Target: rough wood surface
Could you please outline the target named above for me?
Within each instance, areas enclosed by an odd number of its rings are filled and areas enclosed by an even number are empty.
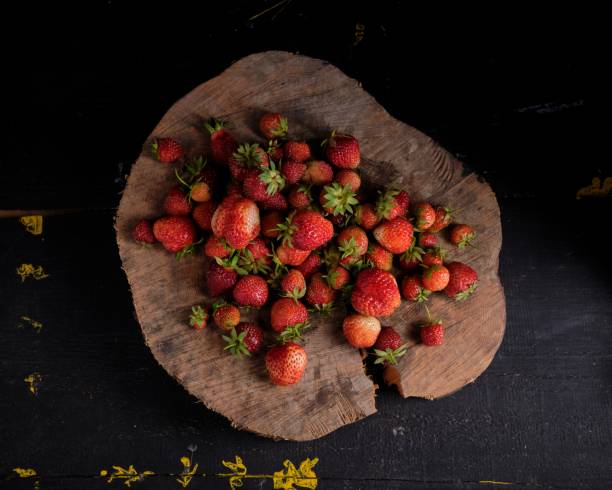
[[[401,395],[434,398],[454,392],[477,377],[489,365],[503,337],[505,322],[505,301],[497,273],[501,234],[498,205],[490,187],[472,175],[464,175],[461,164],[424,134],[394,119],[354,81],[326,62],[283,52],[264,52],[244,58],[218,76],[193,90],[171,108],[154,130],[151,136],[173,136],[182,141],[190,154],[197,155],[207,150],[208,139],[202,134],[202,122],[211,115],[231,121],[238,140],[261,140],[256,132],[256,121],[263,110],[278,110],[290,118],[293,136],[321,137],[332,127],[351,133],[360,139],[364,161],[362,169],[367,179],[376,184],[407,189],[414,200],[429,199],[459,209],[458,218],[474,225],[479,234],[478,247],[461,253],[461,259],[474,266],[480,274],[480,289],[466,302],[458,305],[440,297],[433,300],[432,310],[448,324],[446,346],[434,349],[426,349],[414,342],[399,366],[384,373],[387,380],[397,385]],[[160,216],[162,196],[173,180],[172,169],[153,160],[145,149],[132,169],[117,215],[116,225],[121,258],[131,286],[137,315],[146,341],[159,363],[208,407],[228,417],[234,425],[272,438],[300,440],[314,439],[375,412],[375,386],[366,375],[358,352],[348,347],[341,336],[341,310],[325,320],[315,320],[315,327],[305,340],[310,362],[302,381],[294,387],[282,388],[271,385],[266,379],[262,356],[238,362],[222,352],[222,341],[213,328],[199,333],[186,327],[186,313],[192,305],[208,301],[203,290],[205,260],[197,256],[179,262],[160,249],[143,249],[130,239],[129,230],[139,218]],[[395,325],[406,338],[413,338],[416,325],[424,315],[412,305],[405,304],[384,323]]]

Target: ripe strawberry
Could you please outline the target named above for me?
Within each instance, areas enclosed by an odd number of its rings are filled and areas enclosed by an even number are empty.
[[[288,222],[288,226],[286,230],[286,238],[292,246],[301,250],[313,250],[323,245],[332,239],[334,230],[333,224],[319,213],[315,211],[305,209],[303,210],[298,210],[292,218]]]
[[[211,235],[206,242],[204,248],[204,252],[206,256],[213,258],[217,257],[220,258],[225,258],[231,255],[232,251],[224,239]]]
[[[305,183],[316,185],[325,185],[331,183],[333,179],[333,169],[328,163],[318,160],[314,160],[306,163],[306,169],[301,181]]]
[[[240,185],[238,183],[234,182],[230,182],[227,186],[226,191],[226,196],[227,198],[232,197],[244,197],[242,193],[242,189]]]
[[[150,221],[145,219],[141,219],[132,230],[132,237],[134,240],[143,244],[152,244],[157,241],[153,233],[152,225]]]
[[[158,138],[152,142],[152,152],[156,159],[163,163],[172,163],[182,158],[184,152],[180,143],[171,138]]]
[[[298,162],[303,162],[307,160],[311,157],[311,153],[309,145],[305,142],[301,141],[287,141],[283,148],[284,155],[287,160],[292,160]]]
[[[268,273],[272,264],[271,252],[265,241],[257,236],[242,252],[239,263],[242,268],[247,272],[254,274],[261,273]]]
[[[401,284],[401,291],[404,297],[409,301],[422,302],[427,301],[431,292],[424,287],[421,278],[419,274],[415,274],[404,277]]]
[[[280,235],[280,231],[275,228],[279,225],[283,223],[285,220],[284,216],[278,211],[270,211],[265,213],[261,219],[261,232],[264,237],[270,238],[274,238]]]
[[[412,224],[406,219],[400,216],[390,220],[385,220],[374,229],[373,234],[379,244],[389,251],[395,254],[399,254],[404,252],[410,248],[414,240]]]
[[[358,260],[368,251],[368,238],[364,230],[357,226],[352,226],[342,230],[337,237],[338,249],[341,253],[341,258],[340,263],[343,265],[347,265],[355,263]]]
[[[163,205],[166,214],[172,216],[188,216],[191,212],[191,204],[188,199],[188,198],[181,190],[179,186],[173,186],[165,197]]]
[[[435,234],[426,231],[422,231],[424,232],[419,233],[418,239],[418,243],[419,247],[424,248],[432,248],[437,246],[438,242],[438,236]]]
[[[182,251],[192,245],[196,236],[196,230],[193,224],[189,218],[182,216],[166,216],[156,220],[153,225],[153,233],[156,239],[161,242],[165,249],[170,252],[177,253]]]
[[[270,159],[276,162],[279,162],[284,158],[284,153],[282,148],[276,139],[268,141],[268,147],[266,151]]]
[[[279,170],[277,170],[275,165],[272,161],[269,166],[261,169],[253,169],[246,172],[243,184],[243,194],[255,201],[266,201],[285,187],[285,180]]]
[[[317,254],[313,252],[300,264],[295,268],[303,274],[305,279],[309,279],[314,273],[319,271],[322,265],[322,261],[321,257]]]
[[[422,283],[425,288],[433,292],[441,291],[449,284],[449,271],[444,265],[432,265],[424,270],[422,277]]]
[[[289,298],[298,299],[303,297],[306,292],[306,280],[302,273],[296,269],[290,269],[287,273],[281,280],[280,284],[280,288],[282,295]]]
[[[214,212],[211,223],[213,232],[216,236],[225,238],[229,246],[235,249],[242,249],[252,240],[257,236],[260,230],[260,225],[259,210],[256,204],[247,198],[229,197],[224,199]]]
[[[256,143],[254,144],[241,144],[228,160],[231,175],[237,182],[242,182],[246,176],[247,169],[265,167],[269,167],[269,159],[268,154]]]
[[[401,300],[399,289],[395,277],[389,272],[378,269],[364,269],[358,274],[354,288],[352,292],[351,301],[354,309],[358,312],[364,315],[379,316],[390,316],[400,304]]]
[[[288,132],[288,120],[279,113],[266,113],[261,118],[259,122],[259,130],[266,139],[282,138],[286,136]]]
[[[197,182],[191,187],[189,195],[193,201],[198,202],[206,202],[212,200],[212,192],[210,187],[208,183],[202,182]]]
[[[238,305],[247,307],[260,308],[267,302],[268,296],[268,286],[266,281],[262,277],[250,274],[241,277],[234,286],[233,293],[234,299]]]
[[[349,283],[350,279],[350,274],[344,267],[340,266],[335,266],[330,269],[325,277],[330,287],[335,290],[340,290]]]
[[[440,322],[432,322],[420,328],[420,338],[424,345],[429,346],[438,346],[444,344],[444,325]]]
[[[285,197],[282,193],[278,192],[260,203],[262,209],[265,210],[280,210],[280,211],[288,209],[288,205],[287,201]]]
[[[423,231],[428,229],[434,224],[436,216],[436,212],[431,204],[424,202],[422,202],[415,205],[413,209],[413,214],[415,218],[415,226],[418,230]]]
[[[421,261],[424,266],[429,267],[433,265],[443,265],[445,256],[446,254],[444,250],[439,247],[428,249],[422,255]]]
[[[285,179],[287,184],[296,184],[301,180],[305,173],[307,167],[305,163],[288,160],[282,163],[281,170],[282,174]]]
[[[220,265],[215,262],[211,262],[206,277],[207,288],[211,297],[216,297],[221,295],[230,290],[235,285],[239,274],[230,267]]]
[[[319,201],[324,210],[329,214],[333,214],[334,216],[341,215],[348,213],[352,214],[354,205],[358,204],[355,194],[351,189],[349,185],[344,186],[336,182],[335,182],[330,185],[324,186],[320,192]]]
[[[452,219],[452,211],[447,207],[443,207],[439,206],[435,208],[436,217],[434,222],[428,229],[429,232],[435,233],[440,231],[445,228],[451,223]]]
[[[310,254],[310,251],[301,250],[288,245],[287,243],[282,243],[276,250],[276,255],[281,264],[294,266],[298,266],[304,262]]]
[[[303,324],[308,321],[308,312],[305,306],[300,301],[289,298],[280,298],[271,306],[271,326],[274,331],[280,333],[288,327]]]
[[[317,271],[310,279],[305,297],[306,302],[315,308],[323,310],[328,309],[331,307],[337,295],[337,291],[331,288],[321,273]]]
[[[264,336],[263,330],[256,324],[248,322],[241,322],[236,328],[232,328],[229,336],[223,335],[222,338],[227,344],[224,350],[228,350],[233,355],[239,358],[243,355],[249,356],[254,353],[260,350],[263,344]]]
[[[355,193],[358,191],[361,185],[361,179],[360,174],[353,170],[340,170],[335,176],[334,181],[343,186],[348,186],[351,191]]]
[[[409,195],[404,191],[392,190],[388,190],[383,193],[379,192],[379,197],[376,203],[376,212],[379,217],[390,220],[400,216],[404,217],[406,215],[409,205]]]
[[[451,243],[459,247],[460,249],[472,244],[472,243],[475,238],[476,234],[474,230],[471,226],[464,224],[458,224],[453,226],[450,230],[450,239]]]
[[[446,265],[450,275],[450,278],[447,286],[442,292],[447,296],[456,300],[466,300],[476,289],[478,276],[475,270],[463,263],[459,262],[452,262]]]
[[[211,140],[211,153],[213,161],[220,164],[227,164],[238,146],[234,138],[225,128],[225,123],[221,121],[213,119],[211,119],[204,125],[210,134]]]
[[[361,158],[358,140],[350,135],[337,134],[333,130],[329,138],[329,139],[324,142],[325,150],[325,154],[328,161],[338,167],[348,169],[353,169],[359,166]]]
[[[277,385],[289,385],[296,384],[301,378],[307,366],[307,354],[303,347],[293,342],[288,342],[284,344],[272,347],[267,353],[265,359],[266,368],[268,372],[271,382]]]
[[[217,207],[217,204],[213,201],[208,201],[206,202],[200,203],[195,206],[192,212],[192,217],[197,226],[201,229],[207,231],[212,231],[212,225],[211,223],[213,214]]]
[[[346,317],[343,322],[343,333],[348,343],[355,348],[368,348],[374,345],[381,331],[381,325],[378,319],[372,316],[366,316],[358,314],[354,314]]]
[[[222,331],[229,332],[239,324],[240,320],[240,311],[236,306],[221,302],[213,304],[213,319],[215,323]]]
[[[290,206],[296,209],[299,209],[307,207],[311,204],[312,198],[310,192],[310,186],[298,185],[293,185],[289,191],[288,198],[288,202]]]
[[[399,257],[398,264],[401,269],[406,271],[410,271],[416,269],[421,263],[422,258],[422,254],[424,254],[424,250],[419,247],[415,246],[414,241],[409,249],[401,255]]]
[[[372,230],[379,223],[381,219],[376,213],[375,209],[373,205],[369,203],[358,205],[355,212],[355,222],[366,230]]]
[[[392,267],[393,263],[393,254],[385,249],[381,246],[375,243],[369,245],[368,251],[366,255],[366,260],[372,263],[374,267],[385,271],[390,271]]]
[[[396,365],[399,358],[406,354],[407,350],[407,344],[402,345],[402,340],[400,335],[396,330],[387,326],[382,328],[374,346],[374,353],[376,356],[375,364],[387,364]]]
[[[209,315],[205,307],[197,306],[193,306],[189,321],[190,326],[197,330],[201,330],[206,328],[209,317]]]

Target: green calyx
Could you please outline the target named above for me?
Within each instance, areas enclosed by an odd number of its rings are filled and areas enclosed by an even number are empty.
[[[406,343],[395,349],[388,348],[383,351],[379,349],[374,349],[374,353],[376,356],[375,364],[382,364],[387,363],[393,365],[397,365],[398,359],[405,355],[407,351],[408,346]]]
[[[207,311],[201,306],[193,306],[189,321],[189,325],[193,327],[197,327],[201,328],[206,325],[206,323],[209,317]]]
[[[284,178],[279,169],[277,169],[273,161],[270,160],[269,167],[264,169],[260,174],[259,177],[261,181],[267,184],[266,192],[269,196],[273,195],[282,190],[283,190],[286,184],[285,178]]]
[[[467,246],[472,245],[473,240],[474,240],[476,235],[475,232],[471,232],[473,233],[469,233],[465,234],[463,238],[459,241],[458,246],[461,250]]]
[[[336,135],[338,130],[334,129],[330,132],[330,136],[322,141],[321,143],[321,147],[324,148],[330,144],[330,143]]]
[[[330,245],[324,250],[323,255],[323,262],[328,268],[332,268],[338,266],[340,262],[341,258],[341,254],[339,249],[334,245]]]
[[[325,209],[331,209],[334,216],[348,213],[352,214],[354,211],[353,206],[358,204],[358,200],[355,198],[355,194],[351,189],[349,185],[342,185],[336,182],[335,182],[330,185],[324,186],[324,205]]]
[[[278,126],[274,129],[271,132],[272,136],[282,138],[286,136],[289,130],[287,118],[283,117],[282,116],[279,120]]]
[[[274,244],[271,244],[271,251],[270,256],[272,260],[274,266],[273,270],[269,273],[267,281],[272,287],[277,288],[279,287],[281,278],[287,273],[288,269],[286,265],[281,262],[277,255],[275,251]]]
[[[377,215],[381,218],[389,218],[391,211],[395,208],[396,204],[395,197],[399,194],[399,190],[388,190],[384,192],[379,191],[379,196],[375,206],[375,210]]]
[[[456,294],[454,298],[457,301],[463,301],[467,299],[472,293],[474,293],[477,288],[477,281],[476,281],[463,291]]]
[[[214,133],[223,129],[227,127],[229,125],[225,122],[211,117],[204,125],[205,129],[212,135]]]
[[[243,249],[240,254],[238,262],[238,266],[242,268],[249,273],[255,274],[262,273],[266,273],[266,274],[270,272],[270,268],[264,259],[255,259],[251,251],[247,249]]]
[[[181,250],[175,254],[175,256],[176,260],[180,260],[186,256],[191,255],[195,252],[196,246],[203,243],[203,238],[201,238],[201,239],[185,247]]]
[[[422,261],[422,256],[425,252],[423,249],[415,245],[416,241],[413,242],[409,249],[401,255],[401,259],[407,262],[413,261]]]
[[[273,229],[280,233],[277,238],[281,243],[285,244],[290,247],[292,246],[292,236],[298,228],[292,223],[293,213],[286,218],[284,223],[280,223]]]
[[[240,275],[246,275],[250,272],[241,264],[241,260],[242,256],[241,252],[237,250],[232,250],[230,256],[225,258],[215,257],[215,260],[217,264],[223,267],[228,268],[233,270]]]
[[[308,321],[307,321],[286,327],[279,335],[278,338],[279,342],[284,344],[289,341],[298,341],[302,340],[303,331],[309,329],[311,325]]]
[[[358,260],[354,261],[346,266],[352,271],[359,272],[367,268],[373,268],[375,267],[373,262],[369,259],[362,257]]]
[[[157,159],[159,159],[159,151],[158,153],[159,146],[156,138],[151,144],[151,149],[153,156]]]
[[[284,297],[290,298],[296,300],[296,301],[304,296],[306,292],[306,288],[300,288],[296,287],[291,291],[286,291],[281,295]]]
[[[431,291],[419,286],[417,295],[414,300],[414,301],[418,303],[422,303],[428,300],[430,295],[431,295]]]
[[[228,351],[233,355],[239,358],[243,355],[247,356],[251,355],[244,341],[245,338],[248,332],[244,331],[238,334],[235,328],[232,328],[229,336],[222,335],[222,339],[228,344],[223,349]]]
[[[334,302],[332,301],[333,302],[323,304],[319,304],[315,305],[307,311],[314,313],[319,313],[325,315],[329,315],[333,309],[334,307]]]
[[[338,249],[341,253],[341,259],[350,258],[348,257],[356,258],[360,257],[361,254],[354,237],[350,237],[349,241],[344,241],[339,245]]]
[[[245,167],[250,168],[257,168],[261,166],[262,160],[262,153],[261,155],[259,144],[255,143],[252,144],[246,143],[239,145],[236,151],[233,155],[234,159],[240,163]]]

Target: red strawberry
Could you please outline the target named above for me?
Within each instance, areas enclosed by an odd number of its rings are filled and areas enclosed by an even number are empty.
[[[220,164],[227,164],[235,151],[237,146],[235,139],[225,128],[225,123],[218,120],[212,119],[204,124],[211,137],[211,153],[213,161]]]
[[[208,273],[206,276],[207,288],[211,297],[216,297],[221,295],[230,290],[235,284],[238,278],[238,273],[231,268],[220,265],[215,262],[210,262]]]
[[[240,320],[240,310],[234,305],[223,303],[217,303],[213,305],[213,319],[216,325],[222,330],[226,332],[229,332],[239,324]]]
[[[337,291],[331,288],[321,273],[317,271],[310,279],[305,297],[306,302],[318,309],[326,309],[330,308],[337,296]]]
[[[436,247],[438,243],[438,236],[432,233],[424,231],[419,234],[418,243],[419,247],[425,248],[429,248]]]
[[[322,265],[322,261],[320,256],[315,253],[310,253],[310,255],[299,265],[295,268],[303,274],[305,279],[309,279],[314,273],[319,271]]]
[[[270,140],[268,143],[268,147],[266,151],[270,159],[276,162],[278,162],[282,160],[284,156],[283,150],[279,144],[277,140]]]
[[[336,266],[331,268],[328,272],[326,276],[327,281],[331,288],[335,290],[339,290],[349,283],[350,279],[350,274],[344,267],[340,266]]]
[[[265,213],[261,219],[261,231],[262,235],[268,238],[274,238],[280,235],[280,231],[276,229],[277,225],[284,223],[285,219],[283,215],[278,211],[270,211]]]
[[[356,226],[352,226],[342,230],[337,237],[338,248],[341,253],[341,258],[340,263],[343,265],[353,264],[368,251],[368,238],[364,230]]]
[[[313,250],[323,245],[332,239],[334,230],[333,224],[316,211],[306,210],[298,210],[290,221],[288,232],[289,239],[293,247],[303,250]]]
[[[211,223],[213,214],[216,209],[217,205],[214,201],[207,201],[199,204],[195,206],[192,213],[192,217],[197,226],[201,229],[207,231],[212,231],[212,225]]]
[[[303,250],[292,247],[285,243],[282,243],[276,250],[276,255],[278,259],[281,263],[285,265],[298,266],[304,262],[310,254],[310,251]]]
[[[242,249],[253,239],[257,236],[260,230],[260,225],[259,210],[256,204],[252,201],[246,198],[228,197],[218,206],[212,218],[212,228],[213,232],[216,236],[225,238],[230,247],[237,249]]]
[[[436,216],[436,212],[431,204],[424,202],[422,202],[415,205],[413,209],[413,214],[415,218],[415,226],[418,230],[423,231],[428,229],[434,224]]]
[[[420,275],[414,274],[403,278],[401,285],[401,291],[404,297],[409,301],[422,302],[427,301],[431,293],[432,292],[424,288]]]
[[[153,229],[150,221],[145,219],[141,219],[132,230],[132,236],[134,240],[143,244],[152,244],[157,241],[153,233]]]
[[[351,301],[354,309],[358,312],[364,315],[377,316],[390,316],[400,304],[401,300],[399,289],[395,277],[389,272],[378,269],[364,269],[358,274],[354,288],[352,292]]]
[[[266,139],[282,138],[286,136],[288,131],[288,123],[287,118],[283,117],[280,113],[266,113],[261,118],[259,122],[259,130]]]
[[[166,196],[163,205],[165,213],[172,216],[188,216],[191,212],[191,204],[188,199],[188,198],[181,190],[179,186],[173,186]]]
[[[450,239],[451,243],[461,248],[465,248],[466,246],[471,245],[475,238],[476,234],[474,230],[471,226],[464,224],[457,224],[452,227],[450,231]]]
[[[405,216],[409,206],[409,195],[404,191],[392,190],[388,190],[383,193],[379,193],[379,197],[376,204],[376,211],[379,217],[390,220],[399,216]]]
[[[194,306],[191,313],[189,323],[194,329],[199,330],[206,328],[209,317],[209,315],[205,307],[198,306]]]
[[[444,250],[439,247],[435,247],[437,248],[427,249],[422,256],[421,261],[424,266],[429,267],[433,265],[443,265],[445,256]]]
[[[233,291],[233,295],[234,299],[238,305],[247,307],[260,308],[267,302],[268,296],[268,286],[266,280],[259,276],[249,274],[240,278],[235,285]]]
[[[284,195],[279,192],[260,203],[262,210],[284,210],[288,209],[288,204],[286,199]]]
[[[246,172],[243,184],[243,194],[248,197],[256,201],[265,201],[269,199],[280,191],[285,187],[285,180],[279,170],[277,170],[275,165],[272,161],[269,166],[261,169],[253,169]]]
[[[420,247],[415,246],[414,241],[409,249],[401,255],[399,257],[398,264],[401,269],[407,271],[413,270],[417,268],[421,263],[423,251]]]
[[[429,232],[435,233],[440,231],[445,228],[451,223],[452,219],[452,214],[450,208],[444,207],[439,206],[435,208],[436,217],[434,222],[428,229]]]
[[[423,326],[420,329],[420,338],[424,345],[429,346],[438,346],[444,344],[444,325],[440,322],[434,322]]]
[[[373,234],[378,243],[390,252],[397,254],[403,253],[410,248],[414,241],[412,224],[406,219],[402,217],[397,217],[390,220],[385,220],[374,229]]]
[[[333,179],[333,169],[328,163],[318,160],[314,160],[306,163],[306,169],[301,181],[305,183],[316,185],[325,185],[331,183]]]
[[[277,385],[289,385],[296,384],[301,378],[307,366],[307,354],[303,347],[293,342],[288,342],[284,344],[272,347],[267,353],[265,359],[266,368],[268,372],[271,382]]]
[[[153,155],[162,163],[172,163],[182,158],[184,152],[180,143],[171,138],[159,138],[153,141],[152,146]]]
[[[385,249],[381,246],[375,243],[370,244],[366,257],[366,259],[374,265],[374,267],[385,271],[390,271],[392,267],[393,263],[393,254]]]
[[[240,260],[240,266],[246,271],[253,274],[262,273],[266,273],[270,271],[270,267],[272,263],[271,253],[269,248],[264,240],[258,237],[256,237],[242,252]]]
[[[335,182],[330,185],[325,186],[320,190],[319,201],[326,213],[336,216],[348,213],[352,214],[354,205],[358,204],[355,194],[348,185],[344,186],[336,182]]]
[[[343,333],[348,343],[355,348],[368,348],[374,345],[381,331],[381,325],[378,319],[372,316],[366,316],[358,314],[354,314],[346,317],[343,322]]]
[[[300,301],[289,298],[280,298],[271,306],[271,325],[273,330],[280,333],[288,327],[293,326],[307,322],[308,318],[308,312],[305,306]]]
[[[231,255],[232,251],[224,239],[211,235],[206,242],[204,248],[204,252],[206,256],[213,258],[217,257],[221,258],[225,258]]]
[[[268,154],[256,143],[254,144],[241,144],[229,159],[228,162],[232,176],[236,181],[241,182],[243,181],[249,168],[269,167],[269,159]]]
[[[307,160],[311,157],[311,153],[310,148],[306,142],[300,141],[287,141],[283,147],[283,151],[284,155],[287,160],[292,160],[298,162],[303,162]]]
[[[449,284],[449,271],[444,265],[433,265],[424,270],[422,277],[422,283],[425,288],[433,292],[441,291]]]
[[[353,169],[359,166],[361,158],[358,140],[350,135],[337,134],[333,130],[330,137],[325,143],[325,154],[328,161],[338,167],[348,169]]]
[[[361,179],[360,174],[353,170],[340,170],[335,176],[334,181],[343,186],[348,186],[351,191],[355,193],[358,191],[361,185]]]
[[[380,217],[376,213],[374,206],[371,204],[368,203],[357,206],[355,213],[355,222],[366,230],[370,230],[376,227],[376,226],[380,221]]]
[[[310,187],[301,185],[293,185],[289,191],[288,198],[289,205],[295,209],[299,209],[304,208],[310,205],[312,201],[312,198],[310,192]]]
[[[281,280],[280,285],[280,289],[284,296],[295,299],[302,298],[306,292],[306,280],[302,273],[296,269],[290,269],[287,273]]]
[[[450,278],[447,286],[442,292],[449,297],[458,300],[464,300],[476,290],[478,276],[475,270],[463,263],[459,262],[452,262],[446,265],[450,275]]]
[[[192,245],[196,236],[196,231],[194,226],[189,218],[182,216],[167,216],[158,219],[154,222],[153,229],[153,233],[156,239],[161,242],[165,249],[174,253],[180,252]]]
[[[402,345],[402,340],[400,335],[394,328],[386,326],[382,328],[374,346],[374,353],[376,356],[375,364],[387,364],[396,365],[399,358],[406,354],[407,350],[407,345]]]
[[[230,336],[223,335],[222,338],[227,344],[224,350],[228,350],[233,355],[240,358],[243,354],[248,356],[260,350],[263,344],[264,336],[263,330],[256,323],[242,322],[236,328],[232,328],[230,332]]]
[[[305,163],[288,160],[282,163],[281,170],[282,174],[285,179],[287,184],[296,184],[301,180],[305,173],[307,167]]]

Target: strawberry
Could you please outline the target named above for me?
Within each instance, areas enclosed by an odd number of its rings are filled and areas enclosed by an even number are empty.
[[[360,151],[357,139],[349,135],[338,134],[333,130],[330,136],[324,143],[325,149],[325,154],[328,161],[338,167],[346,169],[353,169],[359,166],[361,158],[360,157]]]
[[[414,240],[412,223],[400,216],[389,220],[385,220],[374,229],[373,234],[378,243],[390,252],[397,254],[403,253],[410,248]]]
[[[424,266],[429,267],[433,265],[443,265],[446,253],[443,249],[439,247],[428,249],[422,255],[421,261]]]
[[[189,195],[193,201],[198,202],[206,202],[212,200],[212,193],[209,184],[202,182],[197,182],[191,187]]]
[[[320,272],[314,273],[310,279],[305,297],[306,302],[312,306],[320,310],[330,309],[337,295],[337,291],[331,288]]]
[[[355,348],[368,348],[374,345],[381,331],[381,325],[378,319],[372,316],[367,316],[358,314],[354,314],[346,317],[343,322],[343,333],[348,343]]]
[[[433,322],[423,326],[420,329],[420,338],[424,345],[429,346],[438,346],[444,344],[444,327],[442,323],[438,321],[439,322]]]
[[[259,122],[259,129],[263,136],[267,139],[282,138],[286,136],[288,132],[288,120],[279,113],[266,113],[261,118]]]
[[[444,265],[432,265],[424,270],[422,277],[422,283],[425,288],[433,292],[441,291],[449,284],[449,271]]]
[[[153,233],[152,225],[150,221],[145,219],[141,219],[132,230],[132,237],[134,240],[143,244],[152,244],[157,241]]]
[[[281,170],[282,174],[285,179],[287,184],[296,184],[301,180],[305,173],[307,167],[305,163],[288,160],[282,163]]]
[[[325,185],[331,183],[333,179],[333,169],[328,163],[318,160],[314,160],[306,163],[306,169],[301,181],[305,183],[316,185]]]
[[[163,207],[166,214],[173,216],[188,216],[191,212],[191,204],[188,199],[188,198],[182,191],[178,185],[172,187],[164,199]]]
[[[281,264],[294,266],[298,266],[304,262],[308,257],[310,255],[310,251],[298,249],[288,245],[287,243],[282,243],[276,250],[276,255]]]
[[[271,308],[271,326],[274,331],[280,333],[288,327],[295,326],[299,324],[304,324],[308,319],[308,312],[305,306],[300,301],[289,298],[281,298],[274,302]]]
[[[225,197],[244,197],[242,193],[242,189],[240,185],[236,182],[231,182],[227,185],[226,192],[227,196]]]
[[[409,301],[422,302],[427,301],[431,292],[424,287],[421,278],[419,274],[415,274],[404,277],[401,283],[401,291],[404,297]]]
[[[228,350],[233,355],[239,358],[243,355],[249,356],[254,353],[260,350],[263,344],[264,336],[263,330],[257,324],[248,322],[240,322],[236,328],[232,328],[229,336],[223,335],[222,338],[227,344],[224,350]]]
[[[163,163],[172,163],[182,158],[184,152],[180,143],[171,138],[158,138],[152,142],[152,152],[156,159]]]
[[[305,279],[309,279],[314,273],[319,271],[322,265],[322,259],[318,254],[314,253],[310,253],[310,255],[300,264],[295,268],[302,273]]]
[[[313,250],[323,245],[332,239],[334,230],[333,224],[319,213],[312,210],[305,209],[297,211],[293,217],[288,218],[284,233],[284,239],[290,245],[301,250]]]
[[[355,222],[366,230],[372,230],[381,221],[380,217],[376,213],[375,208],[371,203],[366,203],[361,205],[357,206],[355,213]]]
[[[190,326],[197,330],[201,330],[206,328],[208,319],[209,319],[209,315],[205,307],[197,306],[193,306],[189,321]]]
[[[387,364],[396,365],[399,358],[406,354],[407,350],[407,344],[402,345],[402,340],[400,334],[392,327],[386,326],[382,328],[374,346],[374,353],[376,356],[375,364]]]
[[[464,263],[458,262],[452,262],[446,265],[450,275],[450,278],[447,286],[442,292],[447,296],[456,300],[465,300],[476,290],[478,277],[476,271]]]
[[[409,249],[401,255],[399,257],[398,264],[401,269],[407,271],[413,270],[417,268],[421,263],[422,258],[422,254],[424,254],[424,250],[419,247],[415,246],[415,243],[413,242]]]
[[[253,274],[269,272],[272,264],[271,252],[265,241],[257,236],[245,249],[243,249],[239,263],[242,268],[246,271]]]
[[[211,223],[213,232],[216,236],[225,238],[229,246],[235,249],[242,249],[253,239],[257,236],[260,230],[260,225],[259,210],[256,204],[252,201],[245,198],[231,197],[226,197],[214,212]]]
[[[340,263],[343,265],[353,264],[368,251],[368,238],[364,230],[357,226],[352,226],[342,230],[337,237],[338,249],[341,253],[341,258]]]
[[[348,213],[352,214],[354,205],[358,204],[355,194],[349,185],[344,186],[334,181],[331,185],[325,186],[321,189],[319,199],[320,203],[327,214],[333,214],[334,216],[341,215]]]
[[[196,230],[193,224],[189,218],[182,216],[166,216],[156,220],[153,225],[153,233],[156,239],[161,242],[164,248],[170,252],[176,253],[188,250],[195,240],[196,234]]]
[[[213,119],[211,119],[204,125],[210,134],[211,140],[211,153],[213,161],[220,164],[227,164],[238,146],[234,138],[225,128],[225,123],[221,121]]]
[[[335,176],[334,181],[344,187],[348,186],[351,191],[355,193],[358,191],[361,185],[361,179],[360,174],[353,170],[340,170]]]
[[[298,269],[290,269],[287,273],[281,280],[280,285],[280,289],[283,296],[296,299],[302,298],[306,292],[306,281],[304,276]]]
[[[247,307],[260,308],[267,302],[268,296],[268,286],[266,281],[262,277],[250,274],[242,277],[235,284],[233,291],[233,298],[238,305]]]
[[[351,295],[351,302],[354,309],[358,312],[364,315],[377,316],[390,316],[400,304],[401,300],[399,289],[395,277],[389,272],[378,269],[363,269],[357,276],[356,282]]]
[[[216,203],[212,201],[208,201],[197,204],[194,208],[192,212],[192,217],[197,226],[201,229],[207,231],[212,231],[212,225],[211,223],[213,214],[217,207]]]
[[[283,148],[283,152],[286,159],[298,162],[303,162],[307,160],[311,157],[311,153],[309,145],[303,141],[287,141]]]
[[[296,209],[299,209],[307,207],[311,204],[312,198],[310,192],[310,186],[298,185],[293,185],[289,191],[288,198],[288,202],[290,206]]]
[[[213,319],[215,323],[222,331],[229,332],[239,324],[240,320],[240,311],[236,306],[226,303],[221,302],[213,304]]]
[[[285,220],[284,216],[278,211],[270,211],[265,213],[261,219],[261,232],[264,237],[270,238],[274,238],[280,235],[280,231],[275,228],[279,225],[283,223]]]
[[[409,195],[404,191],[392,190],[388,190],[383,193],[379,192],[379,197],[376,203],[376,212],[379,217],[389,220],[393,219],[399,216],[405,216],[409,206]]]
[[[340,266],[335,266],[330,269],[325,277],[330,287],[335,290],[340,290],[349,283],[350,279],[350,274],[344,267]]]
[[[268,372],[271,382],[277,385],[289,385],[296,384],[301,378],[307,366],[307,354],[303,347],[293,342],[286,343],[272,347],[267,353],[265,359],[266,368]]]
[[[260,203],[262,210],[284,210],[288,209],[288,205],[287,201],[285,197],[282,193],[278,192]]]
[[[243,195],[256,201],[265,201],[280,191],[285,187],[285,179],[272,161],[269,166],[261,169],[254,169],[250,170],[245,173],[245,178],[243,182]]]
[[[438,242],[438,235],[434,234],[427,231],[424,231],[419,234],[418,239],[418,243],[419,247],[424,248],[432,248],[437,246]]]
[[[471,226],[464,224],[458,224],[453,226],[450,230],[450,240],[452,244],[458,246],[460,249],[472,244],[472,243],[475,238],[476,234],[474,230]]]
[[[434,223],[428,228],[428,231],[434,233],[438,232],[445,228],[451,223],[452,219],[452,212],[448,207],[444,207],[438,206],[435,210],[436,215]]]
[[[219,296],[230,290],[237,283],[238,276],[237,272],[230,267],[220,265],[215,262],[211,262],[206,277],[207,288],[210,296],[215,297]]]
[[[231,255],[232,249],[229,247],[224,239],[211,235],[205,243],[204,250],[204,254],[209,257],[214,258],[216,257],[221,258],[225,258]]]
[[[277,140],[270,140],[268,143],[268,147],[266,152],[271,160],[278,162],[282,160],[284,156],[284,153],[282,148],[279,144]]]
[[[381,246],[375,243],[371,243],[369,247],[366,256],[366,260],[373,264],[374,267],[385,271],[390,271],[392,267],[393,263],[393,254]]]
[[[416,204],[413,208],[413,214],[415,218],[415,226],[419,231],[423,231],[428,229],[434,224],[436,216],[436,212],[431,204],[425,202],[421,202]]]
[[[230,158],[228,161],[232,176],[237,182],[242,182],[246,176],[246,173],[249,168],[269,167],[269,159],[268,155],[258,144],[254,143],[255,144],[244,144],[240,145]]]

